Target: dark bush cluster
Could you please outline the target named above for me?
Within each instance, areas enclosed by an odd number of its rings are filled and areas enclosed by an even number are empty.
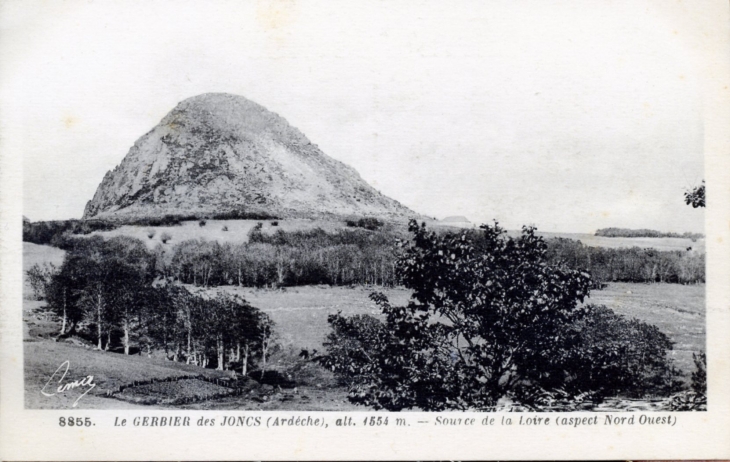
[[[116,223],[100,220],[64,220],[62,221],[23,222],[23,241],[37,244],[48,245],[52,245],[59,242],[65,234],[67,236],[73,234],[86,235],[96,231],[110,231],[120,226]]]
[[[349,227],[357,227],[373,231],[377,230],[384,226],[384,222],[376,218],[372,217],[366,217],[355,220],[346,220],[345,224]]]
[[[473,233],[437,235],[412,221],[413,242],[403,244],[397,263],[397,271],[405,286],[414,292],[407,306],[392,306],[382,294],[373,294],[372,298],[381,308],[384,321],[368,316],[329,316],[332,331],[328,337],[327,354],[323,362],[349,383],[349,398],[355,403],[391,410],[415,408],[426,410],[492,410],[503,396],[521,397],[519,391],[529,387],[573,394],[589,392],[599,395],[620,394],[639,396],[654,393],[664,393],[677,387],[677,373],[666,353],[673,347],[668,338],[654,327],[635,320],[628,320],[603,307],[584,306],[580,303],[589,294],[590,275],[549,261],[547,244],[527,226],[519,238],[510,238],[498,225],[481,227],[480,239],[472,239]]]
[[[217,220],[266,220],[277,219],[278,217],[265,212],[261,212],[238,210],[230,210],[232,211],[225,212],[215,213],[211,215],[211,218]]]

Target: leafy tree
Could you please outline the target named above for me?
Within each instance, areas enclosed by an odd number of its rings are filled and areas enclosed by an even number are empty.
[[[701,185],[696,187],[689,191],[685,192],[685,201],[687,205],[690,205],[695,208],[705,208],[705,181],[703,180]]]
[[[35,264],[26,272],[28,280],[36,300],[42,300],[46,298],[48,286],[53,276],[57,273],[58,269],[52,263],[43,265]]]
[[[64,335],[68,332],[73,332],[77,324],[83,319],[84,313],[80,301],[83,290],[83,262],[76,256],[72,254],[67,254],[60,268],[50,278],[45,290],[48,310],[61,319],[60,335]]]
[[[566,346],[569,325],[586,313],[580,304],[589,292],[590,275],[559,265],[549,265],[546,260],[546,245],[533,228],[525,227],[518,239],[509,238],[499,225],[481,227],[480,239],[468,239],[466,233],[439,236],[412,220],[408,228],[413,234],[413,243],[402,243],[402,252],[396,266],[405,286],[413,291],[412,300],[404,307],[393,307],[381,293],[371,296],[385,314],[385,329],[375,327],[370,320],[367,339],[359,332],[354,340],[361,345],[361,354],[367,361],[334,361],[329,364],[334,370],[350,377],[359,377],[351,390],[351,396],[361,403],[393,410],[416,407],[428,410],[459,409],[491,409],[500,398],[522,381],[529,380],[538,383],[554,379],[538,366]],[[348,321],[335,314],[329,322],[341,330],[348,329]]]
[[[619,315],[604,306],[589,305],[585,315],[569,326],[565,347],[547,361],[536,365],[535,371],[552,380],[543,380],[542,384],[550,388],[562,388],[575,393],[590,391],[600,396],[619,395],[639,397],[649,394],[665,395],[681,388],[680,374],[666,353],[674,348],[671,340],[655,326]]]
[[[383,294],[370,295],[383,311],[384,321],[370,316],[343,316],[339,313],[328,318],[333,331],[328,335],[326,364],[348,382],[352,402],[390,410],[417,408],[426,410],[469,409],[493,409],[498,399],[506,395],[525,401],[530,399],[527,389],[555,390],[562,389],[574,394],[589,391],[602,395],[621,393],[635,395],[664,392],[678,388],[677,374],[666,354],[673,344],[656,327],[617,315],[607,308],[581,305],[591,285],[591,275],[549,262],[546,243],[526,226],[518,238],[510,238],[498,225],[482,226],[479,234],[467,232],[439,236],[412,222],[413,243],[401,243],[402,251],[397,263],[398,275],[413,292],[412,299],[403,307],[392,306]]]

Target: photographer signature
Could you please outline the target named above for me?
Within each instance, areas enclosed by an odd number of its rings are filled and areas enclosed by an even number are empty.
[[[65,360],[52,375],[41,390],[41,393],[45,396],[49,397],[64,393],[77,388],[87,388],[76,400],[71,407],[76,407],[79,400],[96,387],[93,376],[89,375],[82,379],[65,383],[63,382],[68,372],[70,365],[70,361]],[[56,384],[58,385],[53,392],[52,388],[54,385],[50,384],[57,378]]]

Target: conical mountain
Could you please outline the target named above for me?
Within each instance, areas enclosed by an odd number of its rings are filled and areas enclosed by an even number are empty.
[[[83,218],[125,219],[169,215],[194,215],[201,216],[232,212],[251,214],[266,214],[282,218],[318,218],[328,216],[373,216],[386,219],[402,219],[418,215],[396,201],[381,194],[365,182],[354,169],[326,155],[283,118],[244,97],[227,94],[205,94],[182,101],[155,127],[136,142],[119,166],[105,175],[92,200],[87,203]]]

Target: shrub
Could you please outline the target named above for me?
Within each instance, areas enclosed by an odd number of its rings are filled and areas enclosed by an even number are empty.
[[[693,359],[696,369],[691,375],[691,390],[697,394],[706,395],[707,389],[706,355],[703,351],[697,354],[693,353]]]
[[[358,220],[357,226],[366,229],[373,231],[378,229],[384,225],[384,222],[376,218],[372,217],[365,217],[367,218],[362,218]]]
[[[656,328],[634,320],[628,321],[607,309],[580,306],[592,283],[588,274],[548,263],[546,245],[533,228],[524,227],[520,238],[510,238],[498,225],[481,227],[480,239],[472,239],[469,233],[438,235],[411,221],[409,229],[413,234],[413,243],[401,243],[402,252],[397,261],[397,271],[405,286],[413,291],[412,299],[403,307],[392,306],[382,294],[372,294],[371,298],[383,311],[385,322],[366,316],[345,317],[338,313],[328,318],[331,328],[324,363],[350,384],[349,397],[355,403],[391,410],[418,408],[425,410],[468,409],[493,410],[498,399],[528,385],[555,390],[565,387],[575,392],[630,390],[632,380],[642,381],[639,387],[643,390],[647,381],[659,387],[667,383],[666,351],[672,344]],[[605,331],[618,335],[617,339],[599,338]],[[643,341],[647,344],[631,345]]]
[[[151,239],[155,236],[156,232],[154,229],[149,229],[147,232],[147,236],[150,240]]]
[[[376,218],[372,217],[364,217],[366,218],[361,218],[357,221],[349,219],[345,221],[347,227],[358,227],[366,229],[373,231],[377,230],[383,226],[384,222]]]
[[[670,339],[655,326],[619,315],[607,307],[588,305],[586,314],[570,326],[571,334],[564,350],[548,361],[535,365],[533,372],[544,376],[543,383],[557,387],[561,386],[574,393],[592,391],[601,396],[622,395],[632,397],[641,397],[649,395],[667,395],[681,388],[680,374],[666,353],[674,348]]]
[[[405,286],[413,291],[412,300],[404,307],[391,306],[383,294],[373,294],[372,298],[385,314],[386,324],[361,352],[367,362],[334,361],[329,365],[337,372],[356,380],[349,395],[356,402],[390,410],[418,407],[425,410],[465,409],[492,409],[497,400],[522,381],[535,378],[530,369],[564,347],[568,325],[584,311],[578,304],[589,294],[590,275],[559,266],[554,268],[545,262],[546,245],[533,228],[524,228],[520,239],[509,238],[499,225],[483,226],[479,246],[465,234],[438,236],[412,220],[408,228],[413,234],[413,243],[401,243],[402,252],[397,262],[397,271]],[[336,315],[329,320],[333,326],[347,322]],[[334,351],[331,341],[328,351]]]
[[[227,232],[229,230],[227,226],[228,225],[225,225],[222,227],[222,231]]]
[[[272,227],[277,227],[279,224],[279,222],[277,221],[272,221],[271,224]]]
[[[46,292],[53,275],[57,272],[57,268],[52,264],[46,264],[42,266],[35,264],[28,270],[26,272],[27,277],[33,291],[34,298],[37,300],[42,300],[46,298]]]
[[[167,243],[168,241],[172,239],[172,237],[169,233],[165,232],[164,232],[160,235],[160,239],[163,243]]]
[[[206,226],[207,223],[205,219],[201,219],[199,222],[199,226],[202,227]]]

